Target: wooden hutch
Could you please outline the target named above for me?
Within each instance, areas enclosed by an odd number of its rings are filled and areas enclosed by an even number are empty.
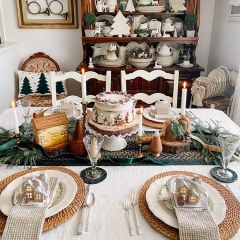
[[[85,37],[84,30],[86,27],[83,19],[86,12],[92,12],[97,16],[105,14],[116,16],[117,12],[111,13],[112,12],[102,13],[97,12],[95,6],[95,0],[81,0],[81,23],[82,29],[83,61],[78,67],[77,71],[83,68],[87,71],[94,71],[101,74],[105,74],[108,70],[112,71],[112,84],[111,89],[117,91],[121,90],[120,71],[125,69],[128,73],[138,70],[135,68],[119,67],[115,68],[94,66],[92,69],[88,69],[89,56],[90,58],[93,53],[91,46],[92,46],[98,43],[106,43],[115,42],[121,45],[126,45],[130,42],[136,42],[140,43],[145,42],[150,46],[156,47],[159,42],[183,44],[185,46],[189,46],[192,52],[191,61],[195,65],[191,68],[182,68],[176,64],[169,67],[165,67],[161,70],[171,73],[179,69],[180,75],[179,90],[182,86],[182,81],[187,81],[187,88],[191,89],[192,81],[196,78],[200,76],[201,71],[205,70],[197,64],[196,60],[195,51],[199,41],[198,33],[200,21],[200,0],[186,0],[187,12],[193,12],[198,16],[198,20],[195,37],[118,37]],[[152,94],[156,92],[162,92],[170,95],[172,91],[172,86],[166,81],[162,79],[157,79],[151,82],[148,82],[141,78],[134,81],[128,81],[127,89],[129,94],[134,94],[138,92],[144,92],[148,94]],[[184,20],[185,12],[176,13],[156,12],[152,13],[146,12],[147,13],[139,12],[123,12],[124,17],[125,16],[143,15],[153,19],[157,19],[161,20],[167,17],[177,17]],[[96,80],[90,80],[87,87],[89,94],[95,95],[105,89],[105,85]],[[152,65],[144,70],[150,71],[154,70]],[[190,90],[188,92],[188,103],[190,98]],[[181,91],[179,91],[180,95]]]

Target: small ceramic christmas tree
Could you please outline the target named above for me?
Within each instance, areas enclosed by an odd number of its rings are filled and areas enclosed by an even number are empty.
[[[126,7],[126,11],[130,12],[134,12],[135,10],[134,3],[133,5],[133,0],[128,0],[127,6]]]
[[[118,35],[120,37],[124,36],[122,35],[128,36],[130,33],[130,27],[127,22],[130,21],[126,18],[125,18],[121,11],[119,11],[113,20],[114,22],[111,27],[114,29],[110,32],[110,35],[115,36],[113,35]]]

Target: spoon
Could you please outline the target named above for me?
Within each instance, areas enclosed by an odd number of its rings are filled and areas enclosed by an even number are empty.
[[[88,232],[89,221],[90,211],[91,207],[93,206],[95,202],[95,198],[94,193],[90,193],[87,197],[86,206],[87,204],[88,210],[88,214],[85,228],[85,232]]]

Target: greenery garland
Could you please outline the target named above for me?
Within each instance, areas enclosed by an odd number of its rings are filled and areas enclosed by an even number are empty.
[[[220,122],[212,120],[209,122],[198,121],[194,120],[196,121],[192,121],[192,125],[193,129],[192,134],[200,139],[205,143],[209,145],[221,146],[220,145],[219,140],[219,136],[224,133],[230,133],[225,128],[220,125]],[[216,152],[210,151],[202,146],[202,144],[197,141],[193,139],[192,140],[192,145],[193,149],[194,149],[201,152],[207,164],[215,164],[221,166],[222,166],[222,153],[220,152]],[[240,155],[240,151],[238,148],[235,153],[236,157]]]

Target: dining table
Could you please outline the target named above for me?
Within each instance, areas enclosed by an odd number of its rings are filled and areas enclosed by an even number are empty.
[[[89,191],[95,194],[95,203],[91,209],[89,221],[89,228],[88,232],[82,235],[77,235],[77,231],[80,221],[81,209],[71,218],[63,224],[53,229],[43,233],[41,239],[45,240],[75,240],[79,239],[86,240],[151,240],[169,239],[158,232],[148,224],[138,208],[140,225],[142,229],[142,234],[138,235],[134,231],[134,236],[130,236],[126,212],[123,207],[124,200],[129,199],[132,189],[139,193],[142,186],[152,177],[158,174],[165,173],[169,171],[184,171],[193,172],[211,178],[210,170],[215,166],[209,165],[176,165],[153,166],[149,165],[147,166],[103,166],[107,173],[107,177],[102,183],[90,185]],[[218,121],[221,126],[233,133],[240,135],[240,129],[224,112],[214,109],[190,109],[193,115],[200,120],[209,122],[211,125],[214,121]],[[14,129],[14,121],[12,115],[12,109],[6,109],[0,116],[0,126],[9,129]],[[0,181],[13,174],[24,169],[24,166],[20,166],[10,167],[3,164],[0,168]],[[228,184],[220,183],[233,193],[237,199],[240,199],[240,180],[239,178],[233,183]],[[232,162],[228,167],[240,175],[240,164],[237,162]],[[68,166],[66,167],[79,174],[87,166]],[[21,112],[17,108],[17,112],[20,124],[24,121]],[[231,239],[236,240],[240,239],[240,230]],[[35,112],[34,108],[30,111]]]

